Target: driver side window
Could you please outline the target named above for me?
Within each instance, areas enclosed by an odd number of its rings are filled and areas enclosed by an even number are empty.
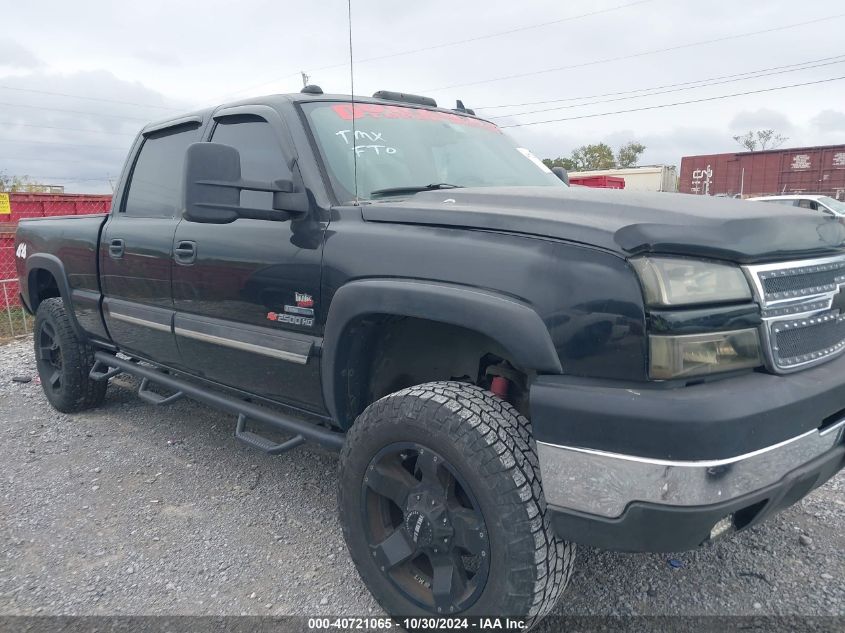
[[[267,121],[257,116],[249,115],[239,115],[221,119],[213,131],[211,141],[233,147],[240,153],[241,165],[241,177],[245,180],[268,182],[285,177],[286,171],[285,159],[276,132]],[[273,194],[269,192],[251,191],[241,191],[240,206],[253,209],[272,210]]]

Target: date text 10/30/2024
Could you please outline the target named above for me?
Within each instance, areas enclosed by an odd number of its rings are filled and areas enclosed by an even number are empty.
[[[491,631],[520,631],[525,629],[525,624],[523,620],[496,617],[454,618],[417,617],[397,618],[345,618],[308,618],[308,630],[389,630],[400,627],[409,631],[426,630],[468,630]]]

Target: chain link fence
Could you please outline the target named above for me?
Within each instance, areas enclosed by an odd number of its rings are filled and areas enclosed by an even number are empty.
[[[13,233],[7,235],[5,233],[0,236],[0,342],[29,335],[32,330],[32,319],[24,310],[20,303],[17,273],[15,268],[14,245]]]
[[[18,297],[18,279],[0,279],[0,342],[29,335],[32,331],[33,321],[20,304]]]

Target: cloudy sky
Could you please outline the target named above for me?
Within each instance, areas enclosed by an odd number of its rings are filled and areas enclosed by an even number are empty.
[[[732,135],[754,128],[773,127],[789,137],[788,146],[845,143],[845,7],[840,0],[707,0],[597,0],[590,2],[477,0],[410,2],[391,0],[352,0],[356,94],[386,89],[429,95],[451,108],[456,98],[503,125],[524,124],[507,130],[542,158],[567,155],[580,144],[604,141],[614,146],[635,139],[647,145],[641,164],[678,164],[682,155],[736,150]],[[319,2],[151,0],[130,3],[42,0],[5,11],[0,40],[0,171],[65,185],[70,192],[109,192],[134,134],[146,122],[193,108],[250,96],[300,90],[302,70],[327,92],[349,92],[347,0],[323,0]],[[643,109],[686,101],[700,102],[672,107]],[[781,90],[768,89],[819,82]]]

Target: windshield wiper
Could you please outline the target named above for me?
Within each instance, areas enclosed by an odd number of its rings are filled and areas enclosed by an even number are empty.
[[[434,183],[426,185],[415,185],[378,189],[370,192],[370,196],[384,196],[410,194],[426,191],[444,189],[461,188],[464,186],[447,183]]]

